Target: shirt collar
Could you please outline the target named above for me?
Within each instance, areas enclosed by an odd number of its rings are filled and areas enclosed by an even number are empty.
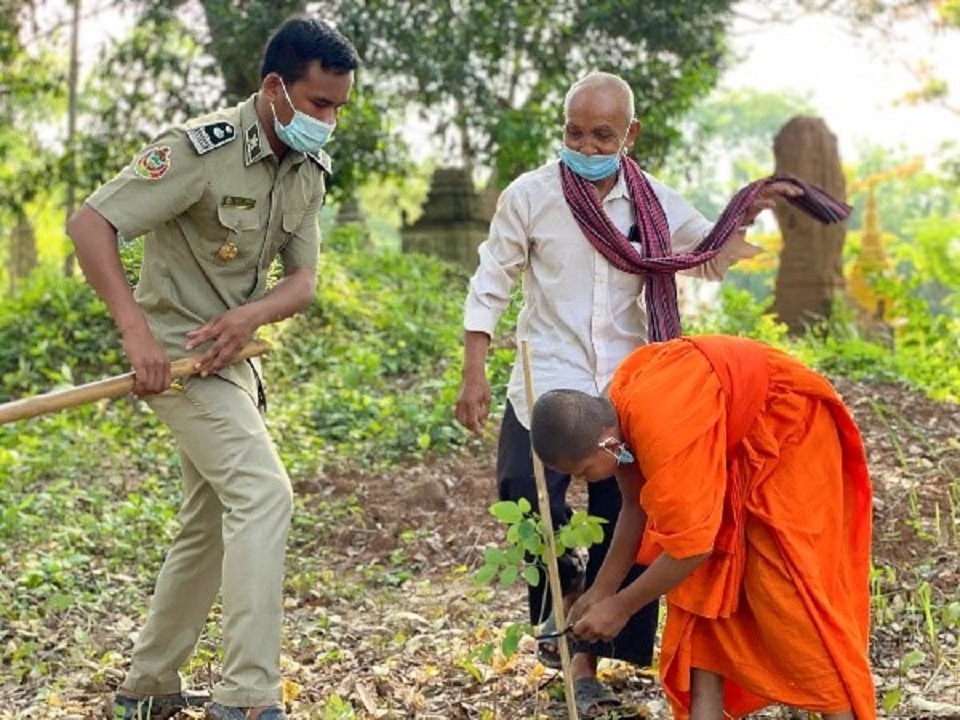
[[[246,167],[274,154],[264,131],[260,124],[256,109],[256,93],[241,104],[240,111],[241,138],[244,144],[244,157]]]
[[[240,113],[240,118],[244,148],[245,165],[248,166],[274,154],[264,131],[260,123],[256,110],[256,94],[241,104]],[[304,162],[307,158],[307,154],[288,149],[287,155],[289,164],[295,165]],[[329,173],[329,157],[325,164],[319,160],[321,166]],[[322,151],[318,154],[325,155]]]
[[[622,198],[630,199],[631,197],[628,185],[626,181],[625,174],[622,169],[618,171],[616,183],[611,189],[609,193],[605,196],[604,201]]]

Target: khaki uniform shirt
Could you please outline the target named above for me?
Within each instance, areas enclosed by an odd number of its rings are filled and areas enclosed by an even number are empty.
[[[271,263],[278,254],[285,268],[316,268],[319,248],[318,214],[325,192],[324,175],[330,172],[329,158],[321,151],[315,156],[291,151],[278,163],[258,120],[253,96],[235,107],[212,113],[164,132],[128,166],[86,201],[127,239],[145,236],[142,270],[135,294],[153,333],[172,359],[185,356],[186,334],[220,313],[264,296]],[[222,370],[221,375],[257,396],[256,379],[244,362]]]

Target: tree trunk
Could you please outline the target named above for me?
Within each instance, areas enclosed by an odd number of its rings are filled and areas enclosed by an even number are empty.
[[[69,71],[67,141],[67,166],[65,215],[66,219],[70,219],[76,208],[76,196],[77,174],[75,145],[77,112],[77,96],[79,72],[79,62],[78,55],[81,0],[72,0],[72,14]],[[67,277],[72,277],[75,271],[76,258],[72,243],[68,243],[67,253],[64,261],[63,274]]]
[[[843,224],[824,225],[784,202],[778,202],[775,213],[783,238],[783,242],[772,310],[793,334],[802,334],[812,323],[829,318],[834,299],[840,297],[844,284],[842,269],[842,251],[846,230]],[[836,138],[820,118],[795,117],[784,126],[774,140],[775,172],[793,174],[820,187],[839,200],[846,200],[846,186],[840,160]]]
[[[13,230],[10,243],[10,251],[8,261],[8,270],[10,289],[14,293],[19,287],[20,281],[28,277],[37,265],[37,251],[35,231],[26,215],[21,212],[17,218],[17,223]]]
[[[238,8],[236,3],[226,3],[221,0],[201,0],[210,35],[209,50],[216,60],[224,79],[226,103],[235,103],[244,100],[260,87],[260,66],[263,51],[271,33],[289,18],[305,12],[307,4],[306,0],[276,0],[270,3],[249,3]]]

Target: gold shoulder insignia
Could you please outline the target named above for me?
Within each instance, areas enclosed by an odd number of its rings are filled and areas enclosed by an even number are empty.
[[[226,121],[217,121],[186,130],[186,134],[197,153],[201,155],[224,145],[234,140],[237,135],[234,126]]]

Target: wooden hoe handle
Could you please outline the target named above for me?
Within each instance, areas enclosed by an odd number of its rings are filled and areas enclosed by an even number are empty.
[[[85,404],[99,400],[117,398],[130,393],[134,386],[134,372],[124,374],[62,390],[54,391],[13,401],[0,405],[0,425]],[[179,358],[171,363],[171,373],[174,380],[180,379],[196,374],[195,364],[199,356]],[[240,362],[265,353],[271,349],[270,344],[263,340],[254,340],[243,347],[233,359],[232,363]]]

